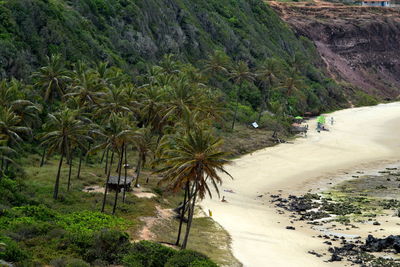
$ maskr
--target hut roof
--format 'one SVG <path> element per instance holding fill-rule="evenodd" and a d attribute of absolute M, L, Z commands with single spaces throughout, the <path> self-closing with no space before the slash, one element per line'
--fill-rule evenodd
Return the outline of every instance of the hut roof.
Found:
<path fill-rule="evenodd" d="M 110 176 L 108 184 L 115 184 L 115 186 L 118 182 L 118 176 Z M 119 185 L 122 186 L 124 185 L 125 177 L 126 176 L 122 175 L 121 174 L 120 181 Z M 126 184 L 130 184 L 132 182 L 133 178 L 132 176 L 127 176 L 126 179 Z"/>

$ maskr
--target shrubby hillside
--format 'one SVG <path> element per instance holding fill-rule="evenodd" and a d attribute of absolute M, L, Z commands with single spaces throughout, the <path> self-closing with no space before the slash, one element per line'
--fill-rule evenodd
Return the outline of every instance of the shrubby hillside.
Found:
<path fill-rule="evenodd" d="M 64 54 L 67 59 L 74 61 L 79 59 L 94 60 L 107 60 L 120 65 L 133 64 L 158 59 L 166 53 L 178 54 L 181 58 L 193 61 L 203 58 L 205 54 L 217 48 L 224 48 L 229 55 L 236 59 L 244 59 L 254 62 L 265 57 L 277 55 L 287 59 L 297 51 L 309 51 L 293 34 L 289 27 L 278 18 L 272 10 L 259 0 L 241 0 L 237 1 L 227 0 L 198 1 L 188 0 L 77 0 L 66 1 L 60 0 L 22 0 L 0 2 L 0 20 L 2 76 L 9 75 L 23 77 L 33 68 L 45 63 L 45 56 L 55 52 Z"/>
<path fill-rule="evenodd" d="M 312 43 L 304 38 L 297 38 L 288 25 L 279 18 L 272 9 L 260 0 L 214 0 L 208 1 L 188 0 L 53 0 L 5 0 L 0 3 L 0 78 L 11 77 L 26 79 L 40 66 L 47 64 L 46 57 L 58 53 L 71 63 L 81 60 L 88 62 L 106 61 L 123 69 L 132 74 L 139 73 L 160 59 L 166 54 L 174 54 L 181 60 L 200 66 L 203 59 L 217 49 L 223 50 L 233 61 L 244 60 L 254 71 L 267 57 L 279 60 L 285 72 L 281 78 L 290 77 L 294 67 L 298 79 L 302 81 L 300 88 L 301 94 L 293 96 L 286 105 L 296 106 L 290 113 L 299 113 L 310 111 L 314 113 L 339 108 L 346 102 L 342 93 L 342 89 L 316 68 L 320 60 Z M 263 96 L 257 88 L 259 83 L 255 86 L 246 84 L 241 96 L 241 103 L 255 110 L 260 109 Z M 225 78 L 215 81 L 215 86 L 224 90 L 231 98 L 235 99 L 234 86 Z M 267 102 L 273 102 L 270 108 L 274 113 L 282 103 L 281 91 L 278 97 L 273 97 Z"/>

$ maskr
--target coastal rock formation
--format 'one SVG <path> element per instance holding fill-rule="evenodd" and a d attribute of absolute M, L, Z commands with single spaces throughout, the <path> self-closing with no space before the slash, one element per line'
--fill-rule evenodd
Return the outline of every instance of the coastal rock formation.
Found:
<path fill-rule="evenodd" d="M 379 239 L 381 238 L 376 238 L 371 235 L 369 235 L 366 240 L 366 244 L 361 248 L 366 251 L 373 252 L 380 252 L 386 249 L 394 249 L 398 254 L 400 251 L 400 237 L 398 234 L 397 236 L 391 235 L 385 238 Z"/>

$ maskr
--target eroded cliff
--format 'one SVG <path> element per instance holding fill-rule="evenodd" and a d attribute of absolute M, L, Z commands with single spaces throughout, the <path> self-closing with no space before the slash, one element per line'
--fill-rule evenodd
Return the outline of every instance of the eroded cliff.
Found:
<path fill-rule="evenodd" d="M 313 41 L 324 63 L 327 72 L 337 80 L 349 83 L 370 94 L 392 99 L 398 97 L 400 92 L 400 10 L 385 8 L 353 7 L 322 2 L 308 3 L 292 3 L 288 4 L 269 2 L 285 21 L 289 23 L 299 36 L 305 36 Z"/>

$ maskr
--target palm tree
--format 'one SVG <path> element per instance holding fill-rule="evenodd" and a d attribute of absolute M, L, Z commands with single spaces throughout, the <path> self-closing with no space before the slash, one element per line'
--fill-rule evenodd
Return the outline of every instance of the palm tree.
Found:
<path fill-rule="evenodd" d="M 80 72 L 74 71 L 74 77 L 73 82 L 70 88 L 69 92 L 64 95 L 65 99 L 75 98 L 80 108 L 84 108 L 86 109 L 94 105 L 99 105 L 99 99 L 106 94 L 102 91 L 106 88 L 95 72 L 88 70 L 84 71 L 80 70 Z"/>
<path fill-rule="evenodd" d="M 106 91 L 105 95 L 103 96 L 99 105 L 96 112 L 96 116 L 104 117 L 107 120 L 111 114 L 121 115 L 125 115 L 133 112 L 131 108 L 127 102 L 128 99 L 125 91 L 123 87 L 116 87 L 112 84 Z"/>
<path fill-rule="evenodd" d="M 48 65 L 43 67 L 39 69 L 39 71 L 34 73 L 33 77 L 36 81 L 35 86 L 43 90 L 43 99 L 45 102 L 53 99 L 57 96 L 60 98 L 64 96 L 66 87 L 70 80 L 69 73 L 65 68 L 64 63 L 62 59 L 60 54 L 56 54 L 49 57 L 47 57 Z"/>
<path fill-rule="evenodd" d="M 142 89 L 138 96 L 140 103 L 140 112 L 142 119 L 143 123 L 147 126 L 152 124 L 156 124 L 156 117 L 160 118 L 164 108 L 165 90 L 161 90 L 160 86 L 146 86 L 140 89 Z"/>
<path fill-rule="evenodd" d="M 91 149 L 90 153 L 100 150 L 111 151 L 111 157 L 108 164 L 107 177 L 101 212 L 104 212 L 107 197 L 109 180 L 110 180 L 111 173 L 113 162 L 115 152 L 119 153 L 120 158 L 118 168 L 118 185 L 120 184 L 122 164 L 124 149 L 134 132 L 133 128 L 130 126 L 131 124 L 127 118 L 122 118 L 116 114 L 112 113 L 109 118 L 108 123 L 106 127 L 102 133 L 98 133 L 103 137 L 103 141 L 99 144 Z M 118 195 L 118 189 L 116 195 L 116 199 Z M 115 208 L 113 208 L 113 213 L 115 213 Z M 114 205 L 116 208 L 116 202 L 115 200 Z M 108 158 L 105 160 L 108 161 Z"/>
<path fill-rule="evenodd" d="M 147 159 L 149 153 L 153 150 L 154 146 L 153 137 L 151 132 L 149 128 L 141 128 L 133 135 L 133 139 L 132 139 L 134 144 L 137 149 L 138 153 L 137 170 L 136 169 L 137 174 L 134 186 L 138 187 L 139 183 L 139 179 L 141 172 L 142 168 L 145 166 Z M 148 177 L 146 182 L 147 184 L 148 182 Z"/>
<path fill-rule="evenodd" d="M 168 75 L 174 75 L 179 73 L 180 71 L 180 64 L 179 62 L 174 60 L 174 57 L 176 57 L 172 54 L 165 54 L 162 59 L 159 63 L 159 65 L 162 69 L 162 72 Z"/>
<path fill-rule="evenodd" d="M 253 82 L 254 80 L 254 74 L 250 71 L 247 63 L 243 61 L 239 61 L 236 65 L 235 64 L 229 75 L 229 79 L 233 81 L 234 83 L 238 85 L 238 89 L 236 93 L 236 104 L 234 116 L 231 129 L 233 130 L 235 125 L 237 114 L 239 102 L 240 94 L 243 84 L 244 81 Z"/>
<path fill-rule="evenodd" d="M 163 144 L 163 151 L 159 162 L 162 168 L 157 172 L 163 175 L 161 183 L 167 183 L 172 191 L 176 192 L 184 188 L 187 190 L 187 196 L 188 200 L 185 202 L 188 206 L 188 219 L 185 236 L 182 245 L 182 249 L 186 248 L 191 227 L 197 197 L 203 199 L 207 193 L 212 197 L 212 195 L 209 184 L 214 188 L 219 196 L 218 184 L 222 184 L 222 179 L 221 174 L 224 173 L 231 177 L 229 173 L 224 169 L 224 165 L 228 163 L 227 154 L 221 150 L 222 140 L 214 138 L 212 134 L 200 128 L 195 128 L 180 135 L 166 140 Z"/>
<path fill-rule="evenodd" d="M 214 53 L 209 55 L 207 60 L 204 61 L 203 69 L 201 70 L 206 73 L 212 76 L 218 74 L 228 74 L 228 70 L 230 65 L 231 64 L 230 59 L 222 50 L 215 50 Z"/>
<path fill-rule="evenodd" d="M 20 117 L 22 125 L 30 128 L 39 126 L 41 121 L 39 115 L 41 112 L 41 107 L 26 99 L 25 90 L 26 85 L 23 84 L 19 81 L 13 78 L 9 83 L 5 80 L 0 82 L 0 106 L 6 108 L 10 108 L 10 112 L 11 111 Z"/>
<path fill-rule="evenodd" d="M 64 156 L 70 161 L 72 152 L 71 149 L 76 146 L 84 148 L 87 142 L 90 138 L 88 135 L 88 126 L 81 120 L 77 119 L 77 111 L 71 110 L 65 107 L 63 110 L 54 114 L 48 114 L 48 121 L 45 128 L 49 130 L 39 137 L 43 140 L 42 145 L 48 148 L 46 154 L 51 155 L 55 152 L 59 152 L 60 157 L 53 194 L 53 198 L 57 200 L 59 189 L 60 177 Z"/>
<path fill-rule="evenodd" d="M 8 163 L 10 163 L 14 164 L 14 161 L 9 157 L 12 155 L 16 153 L 16 151 L 11 148 L 7 145 L 7 140 L 2 138 L 4 138 L 5 137 L 0 135 L 0 157 L 1 161 L 0 174 L 0 178 L 2 178 L 4 174 L 5 170 L 5 168 L 3 167 L 7 166 Z"/>
<path fill-rule="evenodd" d="M 303 94 L 301 94 L 301 89 L 304 88 L 304 84 L 302 78 L 300 77 L 295 69 L 291 68 L 289 71 L 288 77 L 286 79 L 281 85 L 278 89 L 282 90 L 283 91 L 285 100 L 286 108 L 289 112 L 289 113 L 293 113 L 292 110 L 293 108 L 289 100 L 293 100 L 293 94 L 297 96 L 295 97 L 300 99 L 294 99 L 294 100 L 299 101 L 303 100 L 305 98 Z"/>
<path fill-rule="evenodd" d="M 13 112 L 11 107 L 7 108 L 0 106 L 0 135 L 2 135 L 9 145 L 15 145 L 23 141 L 22 134 L 26 136 L 31 135 L 31 128 L 25 126 L 21 126 L 22 118 Z"/>
<path fill-rule="evenodd" d="M 274 58 L 270 58 L 266 60 L 257 68 L 256 75 L 260 88 L 261 88 L 262 100 L 258 118 L 259 123 L 261 118 L 262 113 L 266 108 L 269 97 L 269 93 L 276 82 L 281 71 L 281 67 L 278 60 Z"/>

